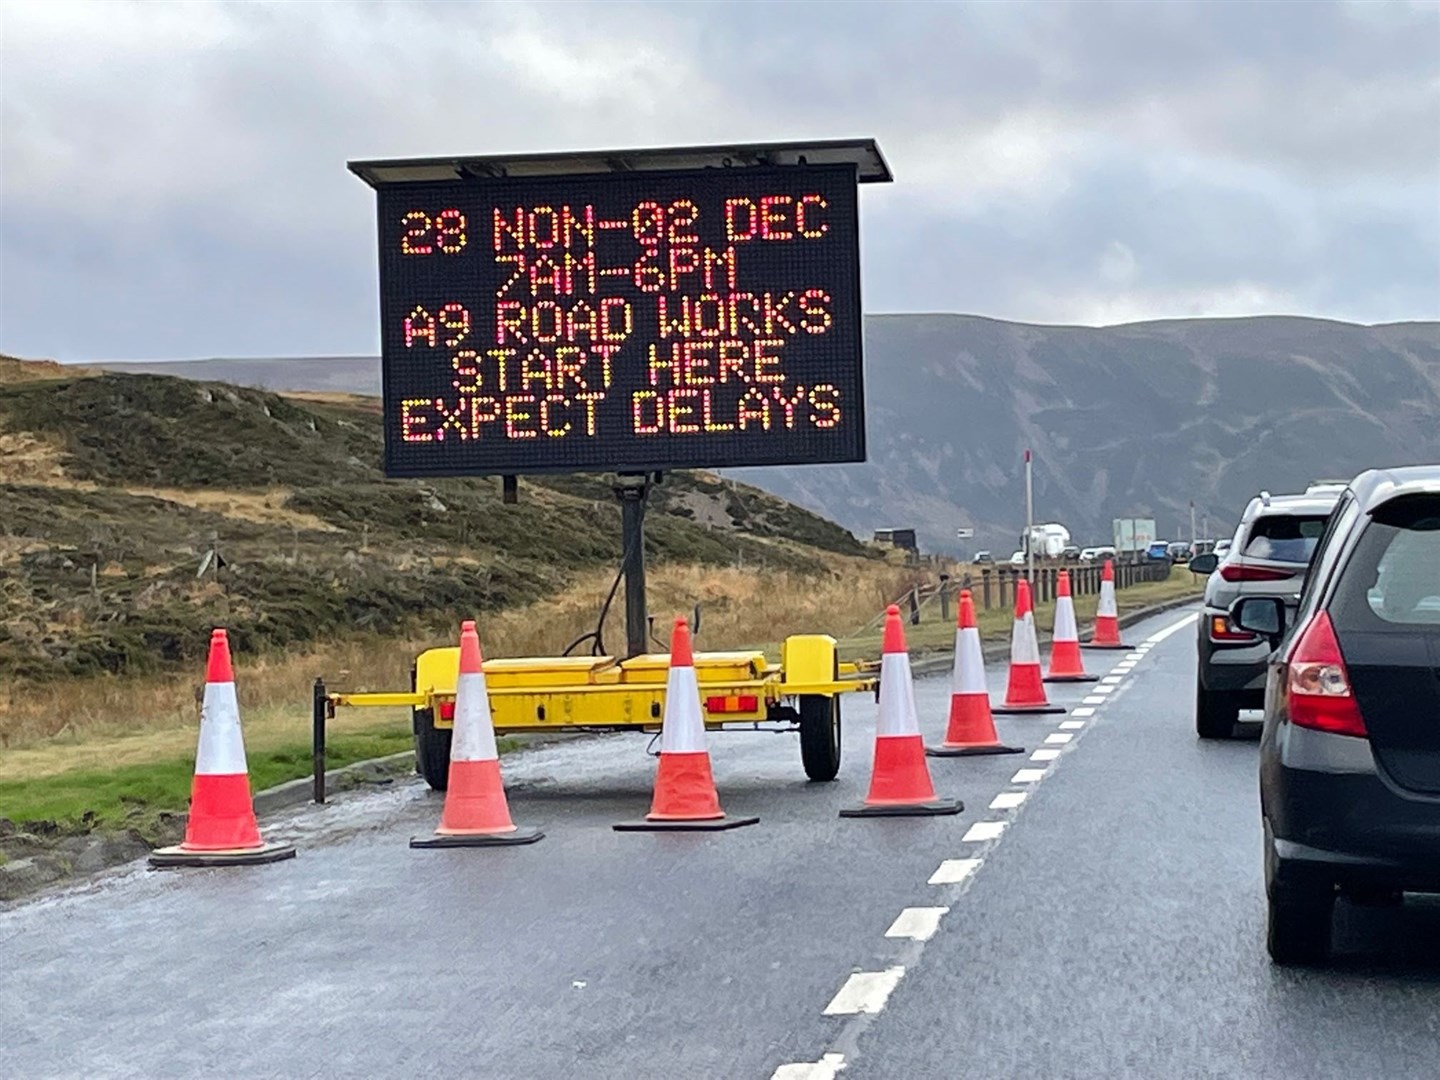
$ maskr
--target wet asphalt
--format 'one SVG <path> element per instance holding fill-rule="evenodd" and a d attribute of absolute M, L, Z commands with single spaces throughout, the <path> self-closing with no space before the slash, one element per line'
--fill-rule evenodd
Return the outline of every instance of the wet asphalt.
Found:
<path fill-rule="evenodd" d="M 503 850 L 411 851 L 408 837 L 434 829 L 440 800 L 416 781 L 265 821 L 267 837 L 297 841 L 299 858 L 267 867 L 165 873 L 136 868 L 0 914 L 0 1077 L 770 1077 L 783 1066 L 827 1059 L 851 1078 L 1002 1077 L 1435 1077 L 1440 1050 L 1440 903 L 1410 900 L 1399 911 L 1342 910 L 1339 960 L 1324 972 L 1279 972 L 1265 959 L 1254 741 L 1201 745 L 1192 728 L 1193 624 L 1155 644 L 1077 730 L 1051 763 L 1027 760 L 1070 716 L 997 718 L 1004 739 L 1026 746 L 1027 755 L 931 761 L 936 788 L 967 803 L 959 817 L 841 820 L 867 786 L 874 703 L 858 694 L 846 699 L 846 761 L 835 784 L 806 783 L 793 734 L 717 733 L 709 742 L 725 809 L 760 816 L 760 825 L 721 834 L 620 834 L 609 827 L 647 810 L 654 765 L 642 736 L 619 736 L 551 745 L 505 761 L 513 816 L 547 832 L 540 844 Z M 903 975 L 875 1014 L 823 1015 L 849 975 L 903 967 Z M 949 907 L 929 941 L 884 936 L 903 908 Z M 938 677 L 916 684 L 926 734 L 941 735 L 949 687 Z M 982 860 L 961 884 L 928 884 L 943 859 Z M 1126 632 L 1136 643 L 1186 617 L 1172 611 Z M 975 822 L 1006 822 L 998 840 L 963 840 Z M 1051 686 L 1052 699 L 1076 707 L 1093 686 Z M 1107 672 L 1125 653 L 1086 653 L 1093 672 Z M 1025 791 L 1019 808 L 989 809 L 996 795 Z M 794 1067 L 781 1077 L 831 1076 L 831 1069 Z M 1011 783 L 1018 769 L 1044 769 L 1039 782 Z M 992 694 L 1003 688 L 1003 667 L 989 672 Z"/>

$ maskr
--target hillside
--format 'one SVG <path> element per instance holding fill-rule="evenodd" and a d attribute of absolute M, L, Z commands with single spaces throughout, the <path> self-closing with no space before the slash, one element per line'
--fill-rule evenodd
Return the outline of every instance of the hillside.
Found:
<path fill-rule="evenodd" d="M 389 481 L 379 473 L 381 438 L 374 402 L 334 394 L 297 401 L 254 389 L 139 374 L 88 375 L 7 360 L 0 367 L 0 637 L 0 678 L 165 672 L 197 658 L 214 623 L 226 624 L 238 649 L 254 653 L 287 650 L 355 631 L 395 634 L 453 627 L 458 618 L 530 602 L 564 589 L 577 575 L 613 567 L 619 559 L 619 512 L 604 477 L 565 477 L 522 483 L 520 505 L 502 506 L 497 485 L 489 480 Z M 729 566 L 739 561 L 804 574 L 823 573 L 827 556 L 868 553 L 847 531 L 753 488 L 702 474 L 670 476 L 654 493 L 647 529 L 647 553 L 658 564 Z M 213 548 L 222 564 L 201 565 Z"/>
<path fill-rule="evenodd" d="M 734 474 L 866 535 L 876 527 L 914 525 L 931 549 L 954 550 L 957 525 L 976 527 L 974 546 L 1010 550 L 1023 524 L 1022 449 L 1034 449 L 1036 511 L 1041 520 L 1065 521 L 1080 544 L 1108 541 L 1112 516 L 1154 516 L 1164 536 L 1186 523 L 1191 498 L 1216 535 L 1229 532 L 1248 498 L 1261 489 L 1291 490 L 1317 477 L 1349 477 L 1367 466 L 1440 459 L 1440 323 L 1413 323 L 1368 327 L 1316 319 L 1280 317 L 1164 321 L 1103 328 L 1034 326 L 961 315 L 871 316 L 866 325 L 869 462 L 863 465 L 744 471 Z M 351 358 L 214 361 L 137 367 L 282 389 L 379 391 L 378 360 Z"/>

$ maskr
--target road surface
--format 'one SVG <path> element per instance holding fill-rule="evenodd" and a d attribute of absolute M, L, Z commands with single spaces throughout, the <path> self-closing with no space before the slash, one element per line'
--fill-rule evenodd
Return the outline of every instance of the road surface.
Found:
<path fill-rule="evenodd" d="M 413 782 L 266 823 L 268 836 L 297 840 L 299 858 L 264 868 L 161 873 L 137 869 L 0 915 L 0 1076 L 471 1077 L 771 1078 L 1132 1077 L 1435 1077 L 1440 1045 L 1440 904 L 1410 900 L 1398 913 L 1342 908 L 1338 962 L 1319 973 L 1274 970 L 1264 955 L 1255 742 L 1198 743 L 1190 717 L 1194 674 L 1193 611 L 1164 614 L 1126 632 L 1137 652 L 1085 654 L 1106 684 L 1050 687 L 1069 715 L 998 719 L 1004 739 L 1026 746 L 1025 756 L 931 760 L 936 788 L 967 803 L 959 818 L 839 819 L 865 793 L 874 704 L 847 698 L 845 765 L 836 784 L 806 784 L 793 735 L 713 735 L 711 751 L 725 809 L 761 817 L 760 825 L 723 834 L 616 834 L 609 826 L 647 809 L 653 764 L 634 735 L 554 745 L 506 761 L 513 816 L 548 833 L 539 845 L 505 850 L 411 851 L 407 838 L 434 829 L 440 799 Z M 944 679 L 923 679 L 916 692 L 927 734 L 941 734 L 948 692 Z M 1003 689 L 1003 667 L 989 672 L 992 694 Z"/>

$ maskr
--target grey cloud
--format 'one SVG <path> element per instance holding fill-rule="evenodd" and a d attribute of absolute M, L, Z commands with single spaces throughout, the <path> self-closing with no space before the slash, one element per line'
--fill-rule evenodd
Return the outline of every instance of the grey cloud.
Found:
<path fill-rule="evenodd" d="M 1240 294 L 1295 304 L 1305 313 L 1377 320 L 1440 315 L 1440 7 L 1402 4 L 676 4 L 229 4 L 198 9 L 102 2 L 69 17 L 56 5 L 9 6 L 0 62 L 4 203 L 0 210 L 0 349 L 68 358 L 374 350 L 373 197 L 343 169 L 346 158 L 874 134 L 891 159 L 899 182 L 864 197 L 867 302 L 877 310 L 958 310 L 1037 320 L 1074 318 L 1098 297 L 1147 315 L 1184 314 L 1175 303 L 1232 312 Z"/>

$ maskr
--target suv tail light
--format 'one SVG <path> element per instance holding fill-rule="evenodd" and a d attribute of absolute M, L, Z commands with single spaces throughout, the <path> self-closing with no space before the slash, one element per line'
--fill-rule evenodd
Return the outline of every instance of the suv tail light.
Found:
<path fill-rule="evenodd" d="M 1302 727 L 1343 735 L 1365 738 L 1368 732 L 1351 688 L 1347 671 L 1328 613 L 1321 611 L 1302 629 L 1288 659 L 1286 680 L 1289 716 L 1292 722 Z"/>
<path fill-rule="evenodd" d="M 1236 627 L 1226 614 L 1222 614 L 1211 615 L 1209 631 L 1211 641 L 1222 642 L 1253 642 L 1258 640 L 1258 635 Z"/>
<path fill-rule="evenodd" d="M 1241 564 L 1226 564 L 1219 569 L 1222 579 L 1231 582 L 1260 581 L 1277 581 L 1289 579 L 1295 576 L 1294 572 L 1285 570 Z"/>

